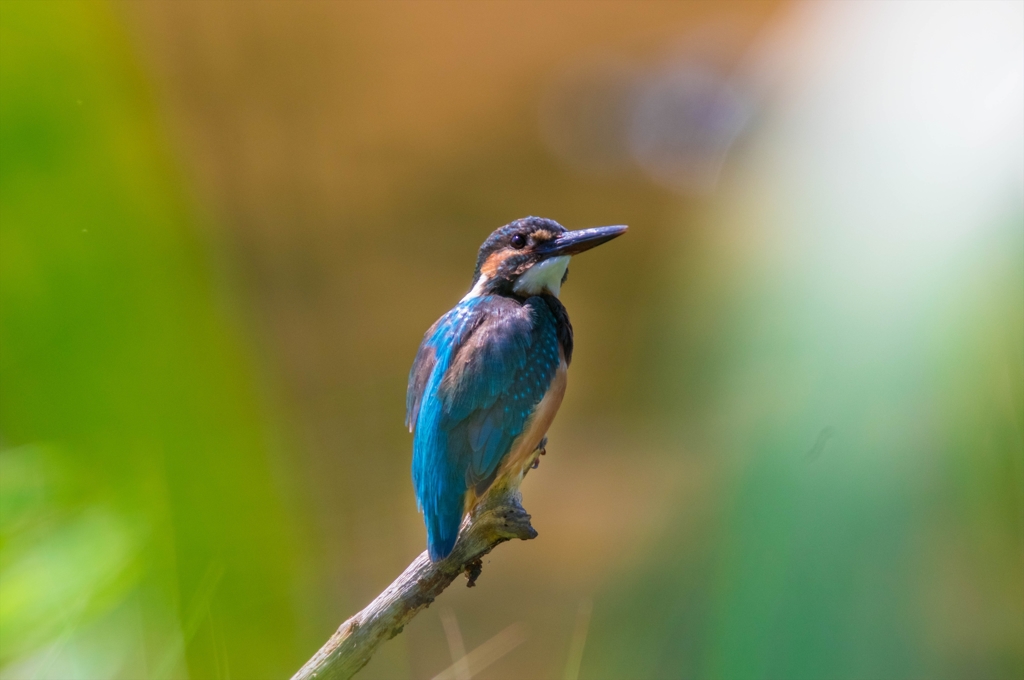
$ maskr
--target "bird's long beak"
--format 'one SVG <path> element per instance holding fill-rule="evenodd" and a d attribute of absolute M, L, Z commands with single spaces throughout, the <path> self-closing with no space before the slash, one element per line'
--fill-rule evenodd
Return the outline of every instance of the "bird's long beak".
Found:
<path fill-rule="evenodd" d="M 626 225 L 614 225 L 566 232 L 540 246 L 537 252 L 549 256 L 575 255 L 602 244 L 615 238 L 626 232 L 628 228 Z"/>

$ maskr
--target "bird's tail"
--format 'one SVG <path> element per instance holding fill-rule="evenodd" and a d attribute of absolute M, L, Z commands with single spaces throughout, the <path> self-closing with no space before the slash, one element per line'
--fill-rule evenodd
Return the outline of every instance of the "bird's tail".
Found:
<path fill-rule="evenodd" d="M 457 496 L 453 498 L 440 498 L 435 508 L 425 510 L 424 514 L 427 531 L 428 554 L 432 562 L 436 562 L 448 556 L 452 551 L 457 540 L 463 514 L 463 499 Z"/>

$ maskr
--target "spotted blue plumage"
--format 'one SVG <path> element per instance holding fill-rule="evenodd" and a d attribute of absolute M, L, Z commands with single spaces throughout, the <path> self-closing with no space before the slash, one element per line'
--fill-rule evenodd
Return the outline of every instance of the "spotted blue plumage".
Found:
<path fill-rule="evenodd" d="M 523 301 L 508 297 L 487 295 L 465 299 L 440 319 L 426 332 L 410 374 L 407 402 L 407 426 L 414 431 L 412 473 L 418 505 L 426 520 L 429 554 L 433 561 L 447 556 L 454 547 L 462 519 L 466 492 L 475 486 L 479 494 L 489 486 L 516 438 L 521 434 L 528 419 L 549 388 L 559 363 L 558 321 L 544 297 L 536 296 Z"/>

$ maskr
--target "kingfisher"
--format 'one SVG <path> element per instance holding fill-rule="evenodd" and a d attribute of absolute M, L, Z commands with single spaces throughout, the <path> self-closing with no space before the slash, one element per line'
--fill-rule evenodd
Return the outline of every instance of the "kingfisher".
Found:
<path fill-rule="evenodd" d="M 429 558 L 435 562 L 449 556 L 456 543 L 462 519 L 494 488 L 517 488 L 544 449 L 546 434 L 562 401 L 573 350 L 573 329 L 559 293 L 566 280 L 571 257 L 617 237 L 628 229 L 624 224 L 570 231 L 551 219 L 528 216 L 496 229 L 480 246 L 470 292 L 426 331 L 409 374 L 406 425 L 413 434 L 412 476 L 418 507 L 425 520 Z"/>

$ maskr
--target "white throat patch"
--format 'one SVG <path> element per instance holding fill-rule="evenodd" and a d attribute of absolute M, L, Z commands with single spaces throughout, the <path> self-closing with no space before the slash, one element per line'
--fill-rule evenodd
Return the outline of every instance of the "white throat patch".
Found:
<path fill-rule="evenodd" d="M 561 283 L 570 260 L 570 256 L 557 256 L 534 265 L 518 278 L 512 288 L 517 294 L 526 296 L 535 295 L 546 292 L 557 297 L 559 296 Z"/>
<path fill-rule="evenodd" d="M 489 281 L 488 279 L 481 275 L 474 287 L 460 300 L 463 302 L 482 295 Z"/>

